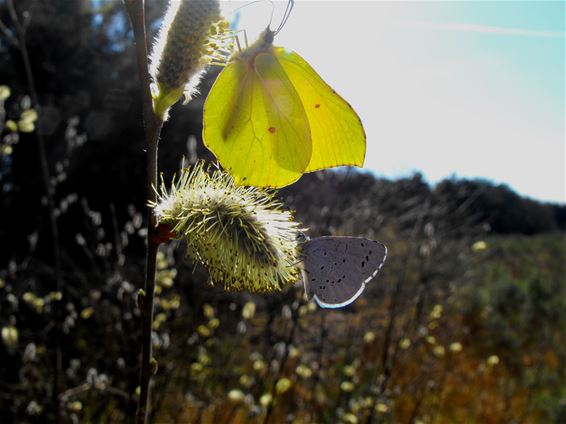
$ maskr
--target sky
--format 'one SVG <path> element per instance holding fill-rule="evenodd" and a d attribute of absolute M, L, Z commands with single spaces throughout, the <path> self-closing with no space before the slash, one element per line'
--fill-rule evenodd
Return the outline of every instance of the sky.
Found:
<path fill-rule="evenodd" d="M 340 94 L 350 103 L 361 117 L 367 136 L 367 150 L 364 168 L 380 176 L 395 178 L 420 172 L 431 184 L 452 176 L 471 178 L 479 177 L 506 184 L 519 193 L 543 201 L 566 202 L 565 101 L 565 2 L 481 1 L 299 1 L 273 43 L 297 52 Z M 239 11 L 239 28 L 244 29 L 251 43 L 268 24 L 273 10 L 273 28 L 278 26 L 287 2 L 237 2 L 223 1 L 222 5 L 226 18 L 234 18 L 234 9 L 246 3 Z"/>

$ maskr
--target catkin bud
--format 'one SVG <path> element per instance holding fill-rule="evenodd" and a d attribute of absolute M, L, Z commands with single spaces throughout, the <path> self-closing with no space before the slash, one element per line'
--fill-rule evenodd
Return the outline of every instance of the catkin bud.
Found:
<path fill-rule="evenodd" d="M 162 184 L 157 204 L 151 204 L 160 223 L 166 223 L 172 226 L 175 234 L 185 239 L 189 247 L 189 255 L 209 269 L 210 283 L 223 283 L 226 290 L 248 290 L 252 292 L 262 292 L 278 290 L 298 280 L 299 272 L 297 265 L 299 261 L 297 235 L 300 229 L 290 212 L 283 210 L 281 204 L 271 192 L 253 187 L 236 186 L 230 174 L 217 169 L 210 173 L 201 160 L 191 169 L 184 169 L 180 178 L 169 190 Z"/>
<path fill-rule="evenodd" d="M 150 360 L 150 371 L 152 375 L 153 375 L 157 374 L 158 368 L 158 362 L 153 356 Z"/>
<path fill-rule="evenodd" d="M 220 18 L 220 9 L 218 0 L 171 0 L 153 48 L 151 59 L 150 71 L 153 81 L 154 112 L 160 117 L 165 118 L 168 110 L 184 94 L 187 102 L 195 94 L 204 66 L 210 62 L 213 55 L 210 48 L 211 40 L 224 39 L 223 34 L 226 25 L 218 22 Z"/>

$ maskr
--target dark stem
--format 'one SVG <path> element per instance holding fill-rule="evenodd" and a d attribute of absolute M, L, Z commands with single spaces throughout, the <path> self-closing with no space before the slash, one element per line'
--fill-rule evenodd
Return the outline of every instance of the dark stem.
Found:
<path fill-rule="evenodd" d="M 323 361 L 325 349 L 325 343 L 328 333 L 326 326 L 326 322 L 327 312 L 319 308 L 318 312 L 320 315 L 320 321 L 319 325 L 320 331 L 320 335 L 316 352 L 316 356 L 319 360 L 319 369 L 324 366 Z M 320 381 L 320 372 L 315 372 L 312 383 L 311 396 L 314 396 L 316 392 L 316 388 Z M 308 422 L 317 422 L 313 417 L 314 413 L 320 415 L 318 408 L 312 408 L 309 412 L 308 418 Z M 320 420 L 320 417 L 317 418 Z"/>
<path fill-rule="evenodd" d="M 412 258 L 419 257 L 418 252 L 419 246 L 417 240 L 419 234 L 422 230 L 423 226 L 424 215 L 428 210 L 428 202 L 419 214 L 409 237 L 410 242 L 408 246 L 412 246 L 406 256 L 403 268 L 397 280 L 392 296 L 388 314 L 388 323 L 385 334 L 380 363 L 380 368 L 381 374 L 379 378 L 375 377 L 373 379 L 376 383 L 378 397 L 382 396 L 388 385 L 394 365 L 394 360 L 397 356 L 397 344 L 393 345 L 393 354 L 391 355 L 390 351 L 393 339 L 393 335 L 397 322 L 397 314 L 399 305 L 401 298 L 402 289 L 408 279 L 410 266 L 412 265 Z M 369 416 L 367 417 L 366 424 L 370 424 L 374 422 L 375 417 L 373 408 L 371 408 Z"/>
<path fill-rule="evenodd" d="M 139 75 L 141 80 L 143 96 L 143 118 L 145 133 L 147 164 L 147 174 L 146 187 L 148 200 L 154 203 L 157 199 L 157 194 L 155 190 L 157 186 L 158 166 L 158 143 L 163 121 L 154 114 L 150 86 L 151 81 L 148 69 L 148 54 L 145 25 L 144 0 L 123 0 L 132 24 L 135 41 Z M 152 348 L 152 332 L 156 263 L 159 241 L 157 235 L 157 220 L 149 206 L 147 212 L 148 231 L 147 238 L 145 288 L 145 296 L 142 313 L 142 359 L 140 375 L 140 394 L 136 416 L 136 422 L 140 424 L 146 424 L 148 415 L 150 388 Z"/>
<path fill-rule="evenodd" d="M 21 54 L 32 103 L 39 117 L 36 124 L 41 173 L 47 204 L 51 236 L 53 247 L 55 284 L 54 289 L 55 293 L 61 291 L 62 286 L 61 263 L 61 255 L 59 241 L 59 236 L 55 213 L 54 192 L 51 181 L 42 126 L 41 108 L 39 104 L 38 96 L 32 71 L 31 64 L 26 44 L 26 32 L 29 22 L 29 16 L 25 13 L 22 21 L 18 16 L 12 0 L 8 0 L 7 4 L 11 18 L 16 28 L 18 40 L 16 44 Z M 62 316 L 61 302 L 57 301 L 54 306 L 55 328 L 55 342 L 54 375 L 52 391 L 52 397 L 57 422 L 59 417 L 59 408 L 58 397 L 60 390 L 60 379 L 62 367 L 62 355 L 60 337 L 60 324 Z"/>
<path fill-rule="evenodd" d="M 290 349 L 289 348 L 293 341 L 295 333 L 299 323 L 299 316 L 298 309 L 304 304 L 303 299 L 297 303 L 293 311 L 292 319 L 291 328 L 285 341 L 284 347 L 285 347 L 278 371 L 276 377 L 272 382 L 271 391 L 272 398 L 267 408 L 266 414 L 263 421 L 263 424 L 268 424 L 272 414 L 274 406 L 276 393 L 276 384 L 279 379 L 284 371 L 289 354 Z"/>

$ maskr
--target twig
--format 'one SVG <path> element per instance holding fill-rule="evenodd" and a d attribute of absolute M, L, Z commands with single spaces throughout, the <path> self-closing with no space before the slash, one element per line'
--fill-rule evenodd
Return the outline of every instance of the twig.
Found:
<path fill-rule="evenodd" d="M 123 0 L 132 24 L 136 48 L 139 75 L 142 83 L 143 101 L 143 120 L 145 132 L 147 163 L 147 173 L 146 188 L 148 200 L 152 202 L 157 202 L 157 194 L 155 190 L 157 186 L 158 148 L 158 143 L 163 121 L 153 113 L 152 100 L 150 86 L 151 81 L 148 69 L 148 53 L 146 37 L 144 4 L 144 0 Z M 148 231 L 147 240 L 145 287 L 145 294 L 142 315 L 143 319 L 142 332 L 142 359 L 140 377 L 140 396 L 136 416 L 137 423 L 146 424 L 149 400 L 149 388 L 151 373 L 153 308 L 155 284 L 156 262 L 159 243 L 157 235 L 157 220 L 149 206 L 147 212 Z"/>
<path fill-rule="evenodd" d="M 280 366 L 278 370 L 277 375 L 272 384 L 271 391 L 272 400 L 269 404 L 267 408 L 266 414 L 263 421 L 263 424 L 267 424 L 268 423 L 272 413 L 275 400 L 276 390 L 276 384 L 283 372 L 289 355 L 289 347 L 293 341 L 295 333 L 299 323 L 299 315 L 298 311 L 300 307 L 304 304 L 304 300 L 302 299 L 297 302 L 293 312 L 292 319 L 292 325 L 284 344 L 284 350 L 282 358 L 280 362 Z"/>
<path fill-rule="evenodd" d="M 113 202 L 110 206 L 111 216 L 112 222 L 112 226 L 114 234 L 115 251 L 117 268 L 115 270 L 121 273 L 123 266 L 123 251 L 122 244 L 119 231 L 117 218 L 116 214 L 116 210 Z"/>
<path fill-rule="evenodd" d="M 324 356 L 325 346 L 325 342 L 328 335 L 328 332 L 326 328 L 326 322 L 327 312 L 323 310 L 319 310 L 320 318 L 319 324 L 320 332 L 320 336 L 318 342 L 316 353 L 316 357 L 319 358 L 319 367 L 318 372 L 315 372 L 311 387 L 312 387 L 311 392 L 314 396 L 317 386 L 320 382 L 323 365 L 322 361 Z M 308 422 L 315 422 L 311 414 L 315 414 L 314 407 L 308 413 Z"/>
<path fill-rule="evenodd" d="M 61 402 L 63 403 L 67 401 L 71 398 L 83 393 L 93 390 L 97 390 L 106 393 L 117 396 L 129 401 L 131 400 L 131 396 L 127 393 L 117 388 L 111 386 L 98 384 L 82 383 L 84 384 L 69 389 L 62 393 L 58 396 Z"/>
<path fill-rule="evenodd" d="M 40 117 L 37 121 L 37 135 L 41 170 L 42 177 L 47 203 L 50 229 L 52 238 L 55 274 L 55 284 L 54 291 L 59 292 L 62 287 L 61 262 L 61 255 L 59 241 L 59 236 L 55 213 L 54 192 L 50 176 L 44 137 L 42 128 L 41 109 L 26 43 L 26 31 L 29 24 L 29 17 L 26 12 L 23 17 L 23 21 L 19 18 L 12 0 L 8 0 L 7 4 L 10 16 L 16 29 L 17 37 L 17 43 L 22 59 L 33 106 Z M 60 388 L 60 379 L 62 367 L 62 353 L 60 343 L 60 324 L 62 312 L 60 307 L 61 303 L 57 301 L 54 312 L 56 333 L 54 338 L 56 346 L 55 351 L 55 356 L 53 388 L 52 398 L 54 403 L 56 418 L 57 421 L 59 416 L 58 395 Z"/>
<path fill-rule="evenodd" d="M 429 207 L 428 201 L 417 215 L 417 219 L 413 227 L 409 238 L 410 242 L 409 246 L 414 243 L 413 250 L 409 252 L 402 271 L 396 283 L 391 299 L 391 303 L 389 309 L 389 319 L 385 334 L 380 365 L 381 375 L 373 380 L 378 380 L 377 389 L 377 396 L 382 396 L 388 384 L 393 368 L 393 362 L 392 357 L 396 358 L 396 344 L 394 354 L 390 355 L 391 342 L 394 339 L 393 334 L 397 321 L 397 309 L 401 300 L 401 295 L 402 289 L 407 279 L 411 258 L 418 256 L 418 248 L 417 237 L 422 228 L 424 217 Z M 370 424 L 375 420 L 374 409 L 372 408 L 365 424 Z"/>
<path fill-rule="evenodd" d="M 14 47 L 19 49 L 19 44 L 18 40 L 4 23 L 0 19 L 0 29 L 5 36 L 10 42 Z"/>

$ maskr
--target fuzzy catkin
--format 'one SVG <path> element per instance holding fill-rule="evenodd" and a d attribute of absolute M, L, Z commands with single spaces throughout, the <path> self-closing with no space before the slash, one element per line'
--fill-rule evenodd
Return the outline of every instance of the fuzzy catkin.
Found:
<path fill-rule="evenodd" d="M 192 259 L 208 267 L 211 284 L 223 284 L 226 290 L 248 290 L 252 292 L 262 292 L 279 290 L 299 279 L 298 233 L 300 229 L 290 212 L 284 210 L 272 192 L 252 187 L 236 186 L 230 175 L 218 169 L 210 172 L 203 162 L 199 162 L 190 169 L 184 169 L 181 176 L 169 190 L 162 183 L 157 204 L 151 204 L 160 223 L 169 224 L 178 237 L 185 239 L 189 248 L 188 252 Z"/>
<path fill-rule="evenodd" d="M 208 44 L 211 27 L 220 19 L 220 10 L 218 0 L 171 0 L 152 53 L 150 71 L 153 79 L 160 91 L 184 89 L 188 99 L 194 93 L 200 79 L 200 75 L 204 67 L 208 62 Z"/>

